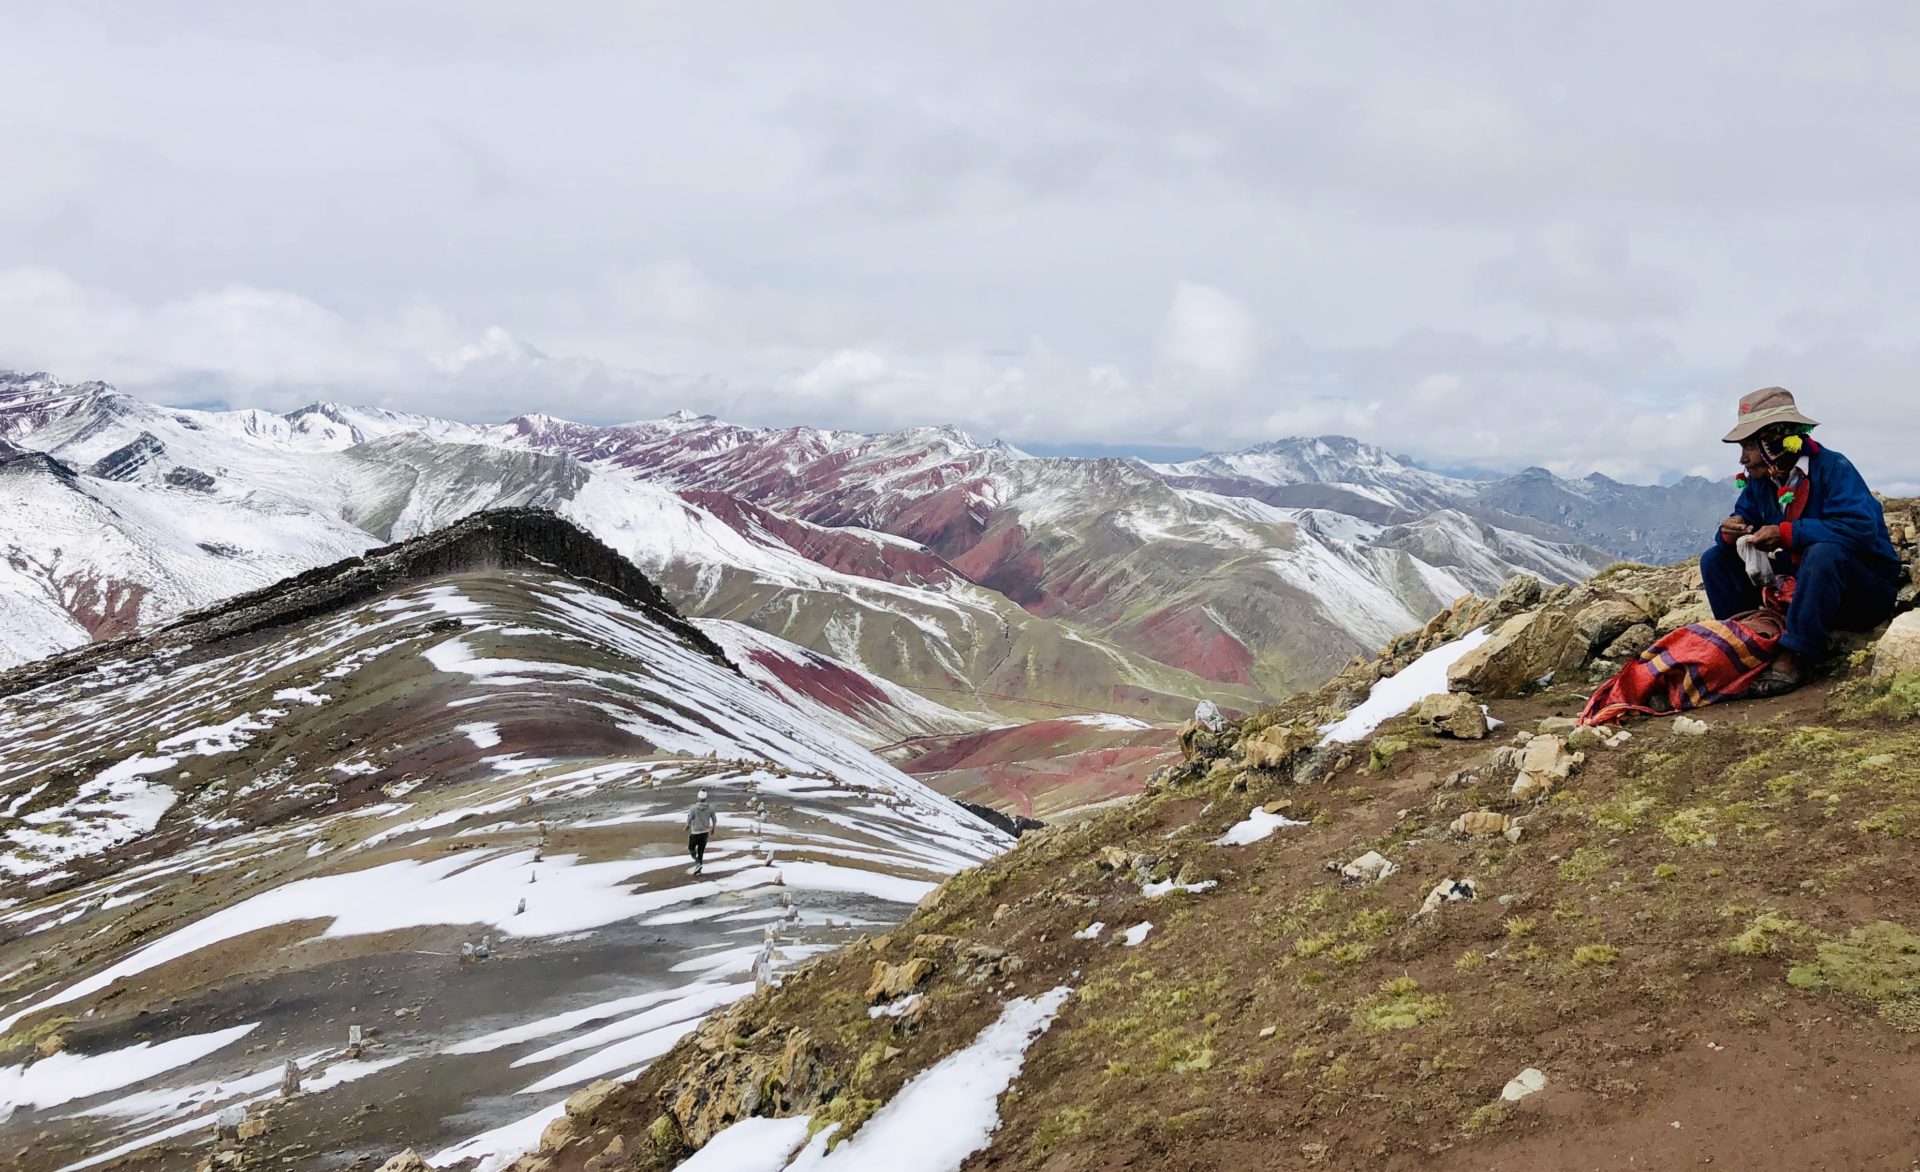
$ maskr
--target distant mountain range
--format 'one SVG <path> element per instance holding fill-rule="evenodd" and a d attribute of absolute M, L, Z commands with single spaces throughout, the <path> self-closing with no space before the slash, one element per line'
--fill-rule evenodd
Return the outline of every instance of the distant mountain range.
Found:
<path fill-rule="evenodd" d="M 819 685 L 816 697 L 866 696 L 869 744 L 1083 711 L 1172 720 L 1203 696 L 1241 707 L 1319 679 L 1468 592 L 1488 592 L 1517 570 L 1568 582 L 1619 558 L 1669 560 L 1690 554 L 1728 504 L 1726 487 L 1694 478 L 1666 488 L 1558 478 L 1537 468 L 1495 481 L 1444 477 L 1351 438 L 1286 439 L 1176 464 L 1038 456 L 937 426 L 876 435 L 809 428 L 749 428 L 690 413 L 601 428 L 534 414 L 487 426 L 322 402 L 288 413 L 167 409 L 95 384 L 0 372 L 0 663 L 17 663 L 156 621 L 388 541 L 424 534 L 480 509 L 533 505 L 571 518 L 652 574 L 686 614 L 744 628 L 733 649 L 788 681 L 845 668 L 869 685 Z"/>

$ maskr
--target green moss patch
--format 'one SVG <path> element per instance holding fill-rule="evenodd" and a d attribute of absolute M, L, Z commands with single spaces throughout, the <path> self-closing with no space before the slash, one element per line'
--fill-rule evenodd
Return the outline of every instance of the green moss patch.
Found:
<path fill-rule="evenodd" d="M 1418 983 L 1409 977 L 1400 977 L 1382 984 L 1378 994 L 1360 1003 L 1355 1012 L 1355 1021 L 1369 1031 L 1377 1032 L 1410 1029 L 1447 1015 L 1449 1009 L 1444 999 L 1436 995 L 1421 992 Z"/>
<path fill-rule="evenodd" d="M 1816 962 L 1794 966 L 1787 975 L 1788 984 L 1804 990 L 1830 989 L 1872 1003 L 1890 1023 L 1903 1030 L 1920 1032 L 1920 936 L 1903 926 L 1889 921 L 1878 921 L 1851 931 L 1845 939 L 1820 943 Z"/>

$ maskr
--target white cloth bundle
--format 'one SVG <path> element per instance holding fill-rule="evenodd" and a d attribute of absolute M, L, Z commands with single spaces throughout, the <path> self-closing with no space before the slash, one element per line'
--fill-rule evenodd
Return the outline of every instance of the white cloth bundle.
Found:
<path fill-rule="evenodd" d="M 1750 581 L 1755 585 L 1763 587 L 1772 583 L 1777 576 L 1773 567 L 1769 553 L 1756 546 L 1752 535 L 1743 535 L 1737 539 L 1736 546 Z"/>

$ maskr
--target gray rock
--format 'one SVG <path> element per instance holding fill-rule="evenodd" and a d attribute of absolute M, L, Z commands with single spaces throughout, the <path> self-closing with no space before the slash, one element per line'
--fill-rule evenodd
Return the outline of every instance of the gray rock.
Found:
<path fill-rule="evenodd" d="M 1642 622 L 1629 627 L 1604 648 L 1603 654 L 1609 659 L 1624 660 L 1635 658 L 1650 648 L 1657 638 L 1654 627 L 1650 623 Z"/>
<path fill-rule="evenodd" d="M 1901 674 L 1920 672 L 1920 612 L 1909 612 L 1895 618 L 1879 641 L 1874 654 L 1872 673 L 1873 679 L 1880 682 L 1888 681 Z"/>
<path fill-rule="evenodd" d="M 1507 612 L 1516 611 L 1532 605 L 1538 601 L 1543 592 L 1543 586 L 1539 579 L 1529 574 L 1516 574 L 1504 583 L 1494 597 L 1495 606 Z"/>
<path fill-rule="evenodd" d="M 1417 710 L 1416 721 L 1437 735 L 1472 740 L 1484 738 L 1489 733 L 1486 717 L 1479 704 L 1466 695 L 1451 692 L 1423 698 Z"/>
<path fill-rule="evenodd" d="M 1529 1067 L 1524 1069 L 1503 1088 L 1501 1097 L 1504 1102 L 1517 1102 L 1544 1089 L 1547 1084 L 1545 1074 L 1536 1068 Z"/>

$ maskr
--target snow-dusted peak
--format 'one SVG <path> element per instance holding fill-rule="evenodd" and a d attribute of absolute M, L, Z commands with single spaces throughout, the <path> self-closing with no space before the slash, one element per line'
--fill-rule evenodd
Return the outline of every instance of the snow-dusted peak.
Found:
<path fill-rule="evenodd" d="M 1150 465 L 1162 474 L 1177 476 L 1225 476 L 1277 485 L 1317 483 L 1369 483 L 1385 478 L 1439 479 L 1382 449 L 1350 437 L 1349 436 L 1285 437 L 1233 452 L 1211 453 L 1192 461 Z"/>

